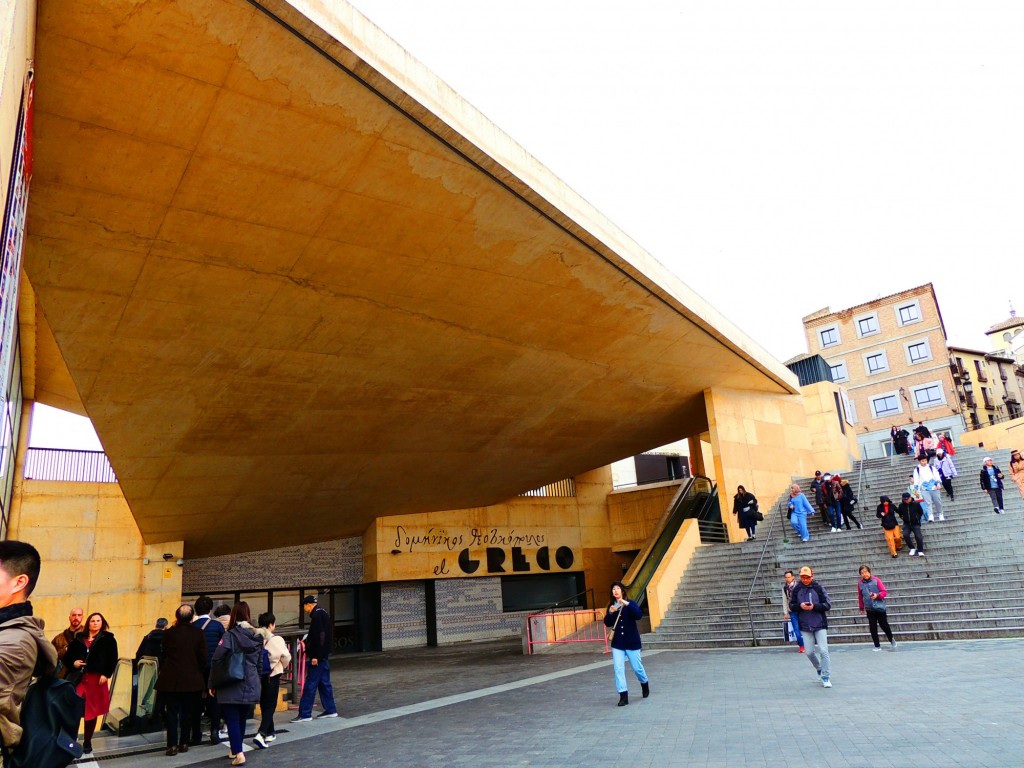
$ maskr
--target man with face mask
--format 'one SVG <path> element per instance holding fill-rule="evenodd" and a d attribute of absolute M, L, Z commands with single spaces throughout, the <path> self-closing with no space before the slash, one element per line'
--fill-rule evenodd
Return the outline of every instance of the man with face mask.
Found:
<path fill-rule="evenodd" d="M 5 750 L 9 752 L 21 741 L 23 730 L 20 723 L 21 706 L 33 675 L 47 674 L 56 667 L 57 651 L 43 634 L 44 622 L 32 615 L 32 606 L 28 599 L 38 579 L 40 568 L 40 557 L 35 547 L 23 542 L 9 540 L 0 542 L 0 732 Z"/>

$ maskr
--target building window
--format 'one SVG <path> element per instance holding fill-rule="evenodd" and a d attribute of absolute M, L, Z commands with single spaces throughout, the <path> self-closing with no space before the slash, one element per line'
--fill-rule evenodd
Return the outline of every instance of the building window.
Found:
<path fill-rule="evenodd" d="M 883 349 L 882 351 L 871 353 L 864 356 L 865 368 L 868 374 L 871 375 L 889 370 L 886 353 Z"/>
<path fill-rule="evenodd" d="M 838 345 L 841 341 L 839 330 L 837 325 L 832 326 L 819 330 L 819 336 L 821 347 L 825 348 Z"/>
<path fill-rule="evenodd" d="M 926 408 L 944 404 L 944 399 L 942 393 L 942 387 L 938 384 L 927 385 L 913 390 L 917 408 Z"/>
<path fill-rule="evenodd" d="M 874 416 L 877 418 L 899 413 L 901 412 L 898 393 L 890 394 L 872 398 L 870 402 Z"/>
<path fill-rule="evenodd" d="M 841 361 L 829 365 L 833 382 L 838 383 L 847 381 L 849 377 L 845 361 Z"/>
<path fill-rule="evenodd" d="M 908 364 L 915 364 L 931 360 L 932 358 L 928 341 L 924 340 L 912 342 L 905 345 Z"/>
<path fill-rule="evenodd" d="M 984 365 L 981 361 L 976 359 L 974 362 L 976 370 L 977 377 L 977 381 L 983 382 L 987 381 L 986 369 Z"/>
<path fill-rule="evenodd" d="M 880 333 L 880 329 L 877 312 L 856 318 L 855 323 L 858 337 L 862 338 Z"/>
<path fill-rule="evenodd" d="M 895 308 L 898 324 L 902 326 L 922 321 L 920 305 L 919 301 L 915 300 L 913 301 L 897 305 Z"/>

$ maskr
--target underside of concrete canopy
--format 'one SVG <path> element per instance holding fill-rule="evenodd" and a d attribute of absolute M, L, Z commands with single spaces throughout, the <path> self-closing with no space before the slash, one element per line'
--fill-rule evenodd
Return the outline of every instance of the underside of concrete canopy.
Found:
<path fill-rule="evenodd" d="M 96 428 L 147 542 L 183 540 L 191 557 L 361 533 L 376 516 L 481 506 L 709 428 L 704 390 L 714 388 L 785 394 L 797 392 L 793 376 L 345 2 L 219 0 L 49 0 L 39 5 L 36 57 L 35 145 L 25 269 L 36 298 L 36 399 L 66 408 L 77 398 Z"/>

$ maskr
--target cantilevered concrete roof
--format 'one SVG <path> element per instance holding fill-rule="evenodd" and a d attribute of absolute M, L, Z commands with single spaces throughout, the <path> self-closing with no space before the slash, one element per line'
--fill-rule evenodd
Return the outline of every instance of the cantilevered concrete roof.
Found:
<path fill-rule="evenodd" d="M 702 390 L 716 386 L 782 393 L 797 391 L 793 376 L 345 2 L 210 0 L 50 0 L 39 4 L 36 68 L 35 159 L 25 268 L 42 310 L 37 337 L 57 342 L 39 347 L 35 391 L 68 400 L 62 381 L 45 381 L 58 348 L 85 410 L 91 416 L 147 542 L 184 539 L 191 557 L 361 533 L 377 515 L 482 506 L 707 428 Z M 715 261 L 693 253 L 691 270 L 717 269 Z"/>

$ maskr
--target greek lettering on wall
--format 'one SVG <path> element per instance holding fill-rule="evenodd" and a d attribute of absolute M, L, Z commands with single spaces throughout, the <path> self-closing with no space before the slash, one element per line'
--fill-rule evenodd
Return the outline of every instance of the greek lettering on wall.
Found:
<path fill-rule="evenodd" d="M 395 527 L 392 554 L 437 553 L 437 561 L 432 570 L 434 576 L 454 576 L 539 573 L 571 570 L 577 559 L 572 547 L 565 543 L 549 541 L 549 533 L 498 527 L 457 529 L 430 528 L 411 531 L 400 525 Z"/>

